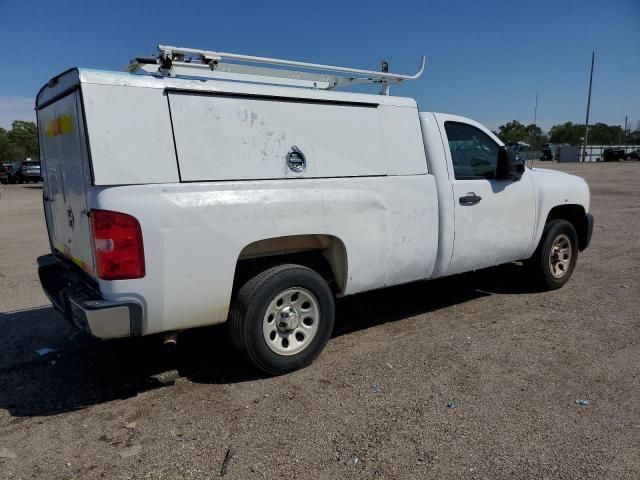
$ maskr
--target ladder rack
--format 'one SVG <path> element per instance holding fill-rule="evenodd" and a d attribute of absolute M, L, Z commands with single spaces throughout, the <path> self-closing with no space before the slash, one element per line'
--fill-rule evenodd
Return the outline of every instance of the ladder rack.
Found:
<path fill-rule="evenodd" d="M 389 73 L 387 62 L 382 61 L 382 71 L 376 71 L 271 58 L 161 45 L 158 45 L 158 54 L 149 58 L 138 57 L 131 62 L 127 70 L 132 73 L 157 75 L 169 77 L 186 77 L 227 80 L 329 90 L 355 84 L 377 84 L 380 88 L 380 94 L 389 95 L 389 84 L 397 84 L 407 80 L 414 80 L 420 77 L 424 70 L 426 59 L 422 57 L 419 70 L 412 75 Z M 246 64 L 270 65 L 269 67 Z M 287 68 L 274 68 L 270 66 L 278 66 Z M 293 68 L 313 71 L 300 71 Z"/>

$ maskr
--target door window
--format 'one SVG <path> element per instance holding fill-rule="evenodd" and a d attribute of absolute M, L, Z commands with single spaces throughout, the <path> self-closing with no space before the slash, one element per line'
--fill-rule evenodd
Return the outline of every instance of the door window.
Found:
<path fill-rule="evenodd" d="M 488 179 L 495 178 L 499 146 L 493 139 L 479 129 L 467 124 L 455 122 L 445 122 L 445 127 L 452 159 L 455 179 L 473 179 L 484 178 Z"/>

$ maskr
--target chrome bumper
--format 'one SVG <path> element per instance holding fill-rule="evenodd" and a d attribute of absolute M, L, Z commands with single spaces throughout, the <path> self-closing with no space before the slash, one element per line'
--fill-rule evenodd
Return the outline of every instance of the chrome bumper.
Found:
<path fill-rule="evenodd" d="M 101 296 L 97 285 L 74 265 L 54 254 L 38 257 L 38 271 L 41 284 L 45 293 L 55 308 L 59 311 L 76 327 L 89 333 L 98 338 L 115 338 L 142 335 L 142 316 L 143 310 L 141 305 L 134 301 L 118 302 L 104 300 Z"/>

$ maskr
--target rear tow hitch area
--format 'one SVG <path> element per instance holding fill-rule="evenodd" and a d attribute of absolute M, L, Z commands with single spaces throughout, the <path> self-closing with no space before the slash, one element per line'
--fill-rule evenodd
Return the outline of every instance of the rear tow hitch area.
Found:
<path fill-rule="evenodd" d="M 142 335 L 142 328 L 143 309 L 141 305 L 133 301 L 118 302 L 103 299 L 96 285 L 68 261 L 54 254 L 50 254 L 38 258 L 38 273 L 45 293 L 55 308 L 74 326 L 98 338 L 115 338 Z"/>

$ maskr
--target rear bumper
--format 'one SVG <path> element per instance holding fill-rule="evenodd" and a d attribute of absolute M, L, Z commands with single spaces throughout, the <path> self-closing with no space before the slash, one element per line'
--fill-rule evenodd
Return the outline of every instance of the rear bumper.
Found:
<path fill-rule="evenodd" d="M 135 301 L 117 302 L 104 300 L 101 295 L 96 285 L 92 282 L 72 264 L 56 255 L 50 254 L 38 258 L 38 271 L 41 284 L 45 293 L 55 308 L 59 311 L 76 327 L 89 333 L 98 338 L 115 338 L 142 335 L 142 324 L 143 310 L 141 305 Z"/>

